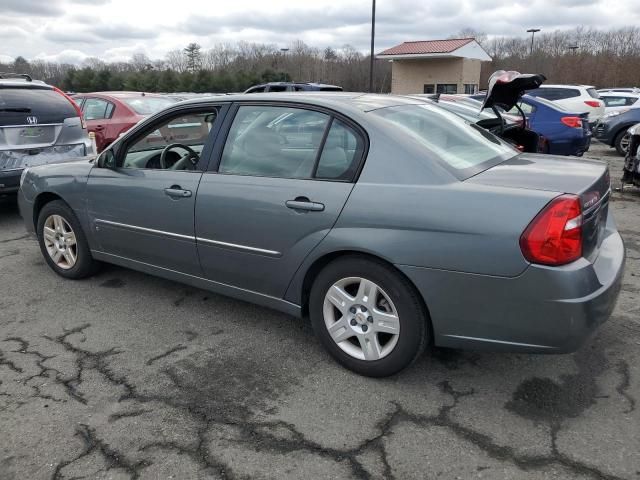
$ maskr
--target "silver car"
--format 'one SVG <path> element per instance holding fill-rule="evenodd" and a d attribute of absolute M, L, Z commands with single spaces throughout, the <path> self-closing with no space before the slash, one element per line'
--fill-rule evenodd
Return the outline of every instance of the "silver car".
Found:
<path fill-rule="evenodd" d="M 17 192 L 20 177 L 24 168 L 37 165 L 68 160 L 77 157 L 82 157 L 92 152 L 92 146 L 79 108 L 72 99 L 59 90 L 40 81 L 34 80 L 28 75 L 4 74 L 0 72 L 0 195 Z"/>
<path fill-rule="evenodd" d="M 388 95 L 283 93 L 216 97 L 179 103 L 138 124 L 94 160 L 30 168 L 22 177 L 18 202 L 28 230 L 37 234 L 43 256 L 55 273 L 74 280 L 93 274 L 100 262 L 112 263 L 269 307 L 297 316 L 309 316 L 319 340 L 342 365 L 367 376 L 391 376 L 414 361 L 428 345 L 521 352 L 557 353 L 574 351 L 611 313 L 619 292 L 625 248 L 609 211 L 610 183 L 605 163 L 522 153 L 485 130 L 427 101 Z"/>

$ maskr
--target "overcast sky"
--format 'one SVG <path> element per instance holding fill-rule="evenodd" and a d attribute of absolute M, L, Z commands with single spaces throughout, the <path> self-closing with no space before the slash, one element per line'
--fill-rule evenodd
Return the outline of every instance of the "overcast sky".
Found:
<path fill-rule="evenodd" d="M 128 60 L 133 53 L 144 53 L 153 59 L 162 58 L 166 52 L 194 41 L 207 48 L 218 42 L 245 41 L 276 44 L 281 48 L 299 38 L 311 46 L 339 48 L 348 43 L 363 51 L 369 47 L 371 0 L 315 0 L 299 2 L 287 0 L 175 0 L 170 2 L 157 0 L 0 0 L 0 61 L 6 61 L 21 55 L 29 59 L 38 58 L 78 63 L 90 55 L 109 61 Z M 378 0 L 376 52 L 404 41 L 445 38 L 467 27 L 493 35 L 524 35 L 524 29 L 535 27 L 547 31 L 585 25 L 604 29 L 640 25 L 640 9 L 637 0 Z"/>

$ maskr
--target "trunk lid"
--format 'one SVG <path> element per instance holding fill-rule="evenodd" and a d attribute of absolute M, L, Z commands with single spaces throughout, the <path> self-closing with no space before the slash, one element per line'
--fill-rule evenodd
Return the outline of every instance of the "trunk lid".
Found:
<path fill-rule="evenodd" d="M 502 107 L 506 112 L 515 107 L 525 91 L 537 88 L 547 79 L 543 74 L 524 74 L 514 71 L 508 71 L 500 70 L 493 73 L 489 79 L 489 86 L 488 91 L 483 103 L 482 109 L 497 106 Z"/>
<path fill-rule="evenodd" d="M 610 180 L 608 167 L 603 163 L 597 161 L 575 160 L 549 155 L 521 154 L 466 180 L 466 182 L 494 186 L 548 191 L 557 193 L 558 195 L 566 193 L 578 195 L 581 202 L 583 217 L 583 256 L 591 261 L 597 256 L 598 248 L 603 238 L 607 219 L 610 194 Z"/>

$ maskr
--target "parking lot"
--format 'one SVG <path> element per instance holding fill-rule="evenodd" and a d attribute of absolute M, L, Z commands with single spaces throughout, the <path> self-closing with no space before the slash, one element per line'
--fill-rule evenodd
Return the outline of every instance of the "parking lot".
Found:
<path fill-rule="evenodd" d="M 411 479 L 415 478 L 506 479 L 574 478 L 640 479 L 640 305 L 640 192 L 632 189 L 614 194 L 611 206 L 627 247 L 627 263 L 622 291 L 615 313 L 590 342 L 574 355 L 553 356 L 515 355 L 435 350 L 399 375 L 383 380 L 361 377 L 338 366 L 318 344 L 308 324 L 279 313 L 125 269 L 110 266 L 88 281 L 64 281 L 45 265 L 36 241 L 26 235 L 14 202 L 0 199 L 0 479 L 89 478 L 312 478 Z M 607 147 L 593 145 L 588 156 L 609 159 L 614 180 L 620 177 L 622 159 Z"/>

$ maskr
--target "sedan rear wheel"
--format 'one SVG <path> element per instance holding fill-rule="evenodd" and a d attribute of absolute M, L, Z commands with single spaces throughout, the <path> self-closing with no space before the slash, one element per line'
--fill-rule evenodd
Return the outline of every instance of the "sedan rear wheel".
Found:
<path fill-rule="evenodd" d="M 392 267 L 380 261 L 368 257 L 353 255 L 339 258 L 330 263 L 319 273 L 312 286 L 309 303 L 309 312 L 314 331 L 330 354 L 344 366 L 358 373 L 369 376 L 380 377 L 391 375 L 407 367 L 422 353 L 428 341 L 429 319 L 418 293 L 405 277 Z"/>

